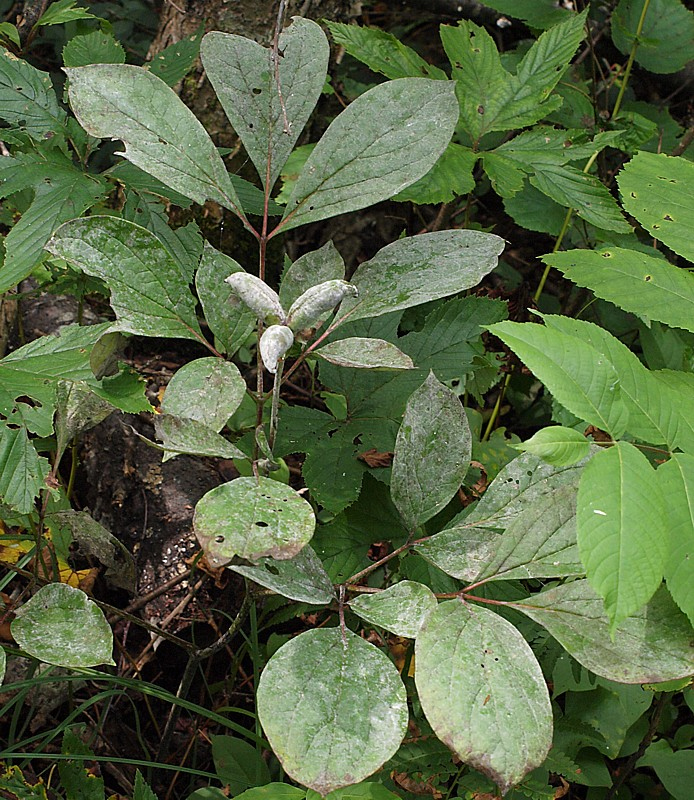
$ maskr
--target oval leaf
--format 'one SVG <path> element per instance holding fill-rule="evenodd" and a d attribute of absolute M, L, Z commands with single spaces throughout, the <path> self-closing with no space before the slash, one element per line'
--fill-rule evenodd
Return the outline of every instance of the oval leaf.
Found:
<path fill-rule="evenodd" d="M 420 583 L 412 581 L 402 581 L 377 594 L 362 594 L 350 601 L 350 608 L 359 616 L 366 621 L 383 628 L 399 636 L 410 638 L 416 637 L 426 616 L 437 607 L 436 597 L 428 587 Z"/>
<path fill-rule="evenodd" d="M 334 597 L 333 585 L 323 566 L 321 561 L 310 546 L 306 545 L 299 553 L 290 560 L 278 560 L 270 558 L 261 559 L 257 566 L 232 565 L 230 569 L 283 596 L 296 601 L 320 605 L 329 604 Z"/>
<path fill-rule="evenodd" d="M 210 198 L 243 217 L 243 211 L 225 166 L 215 146 L 203 126 L 173 90 L 150 71 L 141 67 L 122 64 L 100 64 L 65 70 L 69 78 L 68 92 L 71 106 L 80 124 L 93 136 L 124 141 L 126 159 L 200 205 Z"/>
<path fill-rule="evenodd" d="M 449 230 L 429 233 L 396 241 L 380 250 L 374 257 L 359 266 L 350 281 L 358 290 L 360 299 L 343 301 L 341 312 L 351 310 L 350 321 L 376 316 L 410 307 L 459 292 L 475 285 L 498 264 L 498 257 L 505 247 L 505 241 L 496 235 L 470 230 Z"/>
<path fill-rule="evenodd" d="M 539 431 L 527 441 L 517 445 L 512 445 L 515 449 L 533 453 L 549 463 L 559 466 L 568 466 L 576 463 L 590 453 L 590 442 L 578 431 L 560 426 L 552 426 Z"/>
<path fill-rule="evenodd" d="M 489 561 L 494 552 L 495 543 L 499 540 L 499 534 L 489 529 L 460 526 L 453 526 L 434 535 L 414 548 L 420 555 L 450 576 L 470 583 Z"/>
<path fill-rule="evenodd" d="M 245 37 L 214 31 L 204 36 L 201 47 L 201 58 L 208 77 L 232 126 L 241 139 L 264 184 L 269 176 L 268 190 L 272 188 L 319 98 L 325 82 L 329 56 L 329 44 L 320 26 L 311 20 L 294 17 L 291 25 L 282 32 L 279 39 L 279 69 L 275 72 L 270 50 Z M 268 152 L 273 156 L 268 176 Z M 277 75 L 280 83 L 281 95 L 277 85 Z"/>
<path fill-rule="evenodd" d="M 430 519 L 449 502 L 460 486 L 469 467 L 472 447 L 470 430 L 465 412 L 457 396 L 439 381 L 432 372 L 423 384 L 410 397 L 396 441 L 391 480 L 391 496 L 407 527 L 412 530 Z"/>
<path fill-rule="evenodd" d="M 515 627 L 494 612 L 455 600 L 441 604 L 426 620 L 416 640 L 416 683 L 423 710 L 434 731 L 463 761 L 491 778 L 504 793 L 545 760 L 552 742 L 552 713 L 548 691 L 539 665 L 531 649 Z"/>
<path fill-rule="evenodd" d="M 648 604 L 622 622 L 612 638 L 610 621 L 604 611 L 602 600 L 586 580 L 578 580 L 534 595 L 511 605 L 541 625 L 580 663 L 594 673 L 613 681 L 624 683 L 656 683 L 694 675 L 694 649 L 692 645 L 692 629 L 685 615 L 677 608 L 665 588 L 661 588 Z"/>
<path fill-rule="evenodd" d="M 391 343 L 384 340 L 359 337 L 352 337 L 332 342 L 312 352 L 318 356 L 329 362 L 338 366 L 373 369 L 413 369 L 415 365 L 410 357 L 404 353 Z"/>
<path fill-rule="evenodd" d="M 345 279 L 345 265 L 343 259 L 331 240 L 317 250 L 311 251 L 301 256 L 289 266 L 282 276 L 279 294 L 282 305 L 287 309 L 310 287 L 325 281 Z"/>
<path fill-rule="evenodd" d="M 49 664 L 72 668 L 89 667 L 103 664 L 114 665 L 112 658 L 113 641 L 112 632 L 101 610 L 80 590 L 61 583 L 45 585 L 26 603 L 16 611 L 16 618 L 11 624 L 12 633 L 19 646 L 29 654 Z"/>
<path fill-rule="evenodd" d="M 386 199 L 413 183 L 429 171 L 449 143 L 459 116 L 459 110 L 453 83 L 422 78 L 405 78 L 377 85 L 360 96 L 332 122 L 306 162 L 287 204 L 285 215 L 276 232 L 369 206 Z"/>
<path fill-rule="evenodd" d="M 111 291 L 111 305 L 117 318 L 119 330 L 146 336 L 203 339 L 195 312 L 195 301 L 179 268 L 168 251 L 154 234 L 134 223 L 112 216 L 93 216 L 88 218 L 72 220 L 60 226 L 46 246 L 48 251 L 72 264 L 85 273 L 103 279 Z"/>
<path fill-rule="evenodd" d="M 225 566 L 236 554 L 252 562 L 268 555 L 277 559 L 289 559 L 296 555 L 312 537 L 315 526 L 315 517 L 310 504 L 288 486 L 267 478 L 246 477 L 234 480 L 217 487 L 203 496 L 196 506 L 194 521 L 195 532 L 212 566 Z"/>
<path fill-rule="evenodd" d="M 289 776 L 324 796 L 333 790 L 360 782 L 381 767 L 398 749 L 406 732 L 408 719 L 406 691 L 395 666 L 380 650 L 349 631 L 333 628 L 309 630 L 287 643 L 271 658 L 260 679 L 257 696 L 258 715 L 269 742 Z"/>
<path fill-rule="evenodd" d="M 195 455 L 228 459 L 237 458 L 245 459 L 247 455 L 221 435 L 197 420 L 183 417 L 177 417 L 166 414 L 159 414 L 154 417 L 155 432 L 158 439 L 162 442 L 162 446 L 152 445 L 165 451 L 164 462 L 178 455 Z M 146 440 L 148 444 L 153 445 L 150 441 Z"/>
<path fill-rule="evenodd" d="M 240 404 L 246 392 L 246 385 L 237 367 L 233 364 L 214 357 L 196 359 L 186 364 L 177 371 L 167 387 L 161 405 L 162 412 L 170 415 L 193 419 L 218 432 L 225 424 Z"/>

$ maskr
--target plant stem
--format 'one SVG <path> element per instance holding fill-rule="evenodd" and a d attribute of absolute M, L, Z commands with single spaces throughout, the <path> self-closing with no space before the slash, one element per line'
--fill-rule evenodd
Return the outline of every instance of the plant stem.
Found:
<path fill-rule="evenodd" d="M 629 80 L 635 57 L 637 51 L 639 46 L 639 41 L 644 25 L 647 12 L 650 4 L 650 0 L 644 0 L 643 6 L 628 59 L 625 69 L 624 74 L 616 102 L 612 111 L 612 119 L 614 120 L 618 115 Z"/>
<path fill-rule="evenodd" d="M 274 380 L 272 395 L 270 427 L 268 442 L 271 453 L 273 451 L 279 422 L 279 408 L 280 394 L 282 379 L 282 374 L 284 363 L 284 358 L 280 358 L 278 362 L 276 374 Z"/>

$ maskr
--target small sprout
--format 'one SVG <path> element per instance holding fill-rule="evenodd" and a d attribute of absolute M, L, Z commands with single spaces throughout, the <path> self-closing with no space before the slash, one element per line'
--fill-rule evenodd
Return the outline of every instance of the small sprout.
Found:
<path fill-rule="evenodd" d="M 273 325 L 265 330 L 260 340 L 260 351 L 262 360 L 267 370 L 273 374 L 277 373 L 277 367 L 279 361 L 291 347 L 294 341 L 293 333 L 289 327 L 282 325 Z"/>
<path fill-rule="evenodd" d="M 309 288 L 290 307 L 285 323 L 294 331 L 299 331 L 315 327 L 321 322 L 321 318 L 325 313 L 330 311 L 348 296 L 357 297 L 358 293 L 357 288 L 346 281 L 337 279 L 327 281 Z"/>
<path fill-rule="evenodd" d="M 245 272 L 237 272 L 228 276 L 225 280 L 229 285 L 236 296 L 246 304 L 256 315 L 263 322 L 271 325 L 282 322 L 286 315 L 281 305 L 279 297 L 266 283 L 257 277 Z"/>

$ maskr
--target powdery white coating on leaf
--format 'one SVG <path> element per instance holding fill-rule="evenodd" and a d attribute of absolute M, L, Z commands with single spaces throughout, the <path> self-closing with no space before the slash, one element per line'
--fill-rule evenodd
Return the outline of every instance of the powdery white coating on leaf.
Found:
<path fill-rule="evenodd" d="M 315 526 L 315 517 L 311 505 L 288 486 L 267 478 L 246 477 L 237 479 L 212 489 L 197 504 L 194 517 L 194 529 L 209 562 L 214 566 L 224 566 L 236 555 L 252 561 L 268 556 L 278 559 L 289 559 L 296 555 L 312 537 Z"/>
<path fill-rule="evenodd" d="M 260 679 L 257 698 L 259 718 L 270 743 L 287 773 L 296 781 L 324 795 L 336 789 L 360 782 L 381 767 L 397 750 L 406 732 L 408 716 L 406 692 L 395 666 L 380 650 L 349 631 L 334 628 L 309 630 L 287 643 L 271 658 Z"/>
<path fill-rule="evenodd" d="M 586 580 L 580 580 L 542 592 L 515 604 L 515 608 L 546 628 L 559 643 L 581 664 L 596 674 L 614 681 L 624 683 L 656 683 L 685 677 L 694 674 L 694 652 L 692 628 L 686 617 L 677 607 L 664 587 L 659 589 L 648 604 L 621 622 L 615 632 L 613 641 L 610 634 L 610 623 L 604 611 L 603 601 Z"/>
<path fill-rule="evenodd" d="M 425 585 L 412 581 L 402 581 L 381 592 L 373 594 L 362 594 L 350 601 L 350 607 L 355 613 L 368 622 L 383 628 L 399 636 L 410 638 L 416 637 L 426 616 L 437 606 L 437 601 L 432 591 Z"/>
<path fill-rule="evenodd" d="M 287 313 L 286 324 L 294 331 L 298 331 L 319 325 L 325 313 L 331 311 L 347 297 L 357 298 L 358 294 L 357 288 L 345 280 L 330 280 L 310 287 L 299 297 L 294 302 Z"/>
<path fill-rule="evenodd" d="M 228 276 L 225 281 L 231 288 L 233 292 L 248 308 L 252 310 L 259 319 L 266 323 L 273 324 L 285 321 L 286 314 L 282 307 L 277 293 L 264 281 L 257 277 L 248 273 L 238 271 Z"/>
<path fill-rule="evenodd" d="M 437 736 L 449 746 L 467 764 L 489 776 L 505 793 L 529 772 L 544 762 L 552 742 L 552 713 L 548 691 L 539 665 L 531 649 L 515 627 L 494 612 L 455 600 L 441 604 L 426 620 L 416 640 L 416 683 L 422 707 Z"/>
<path fill-rule="evenodd" d="M 469 583 L 477 576 L 493 555 L 499 534 L 490 529 L 470 527 L 461 525 L 445 529 L 414 547 L 415 551 L 443 571 L 455 578 Z"/>
<path fill-rule="evenodd" d="M 390 342 L 384 340 L 360 337 L 352 337 L 332 342 L 312 352 L 318 356 L 335 365 L 348 367 L 372 369 L 413 369 L 415 365 L 411 358 Z"/>
<path fill-rule="evenodd" d="M 301 256 L 289 266 L 282 276 L 279 293 L 281 301 L 284 307 L 290 307 L 301 294 L 316 283 L 331 280 L 343 279 L 345 274 L 345 265 L 343 259 L 331 240 L 318 249 L 307 253 Z"/>
<path fill-rule="evenodd" d="M 45 585 L 26 603 L 16 611 L 16 617 L 11 626 L 12 633 L 19 646 L 31 655 L 44 662 L 63 667 L 91 667 L 103 664 L 113 665 L 112 655 L 113 643 L 112 631 L 101 610 L 80 590 L 61 583 Z"/>
<path fill-rule="evenodd" d="M 293 333 L 289 327 L 282 325 L 272 325 L 265 330 L 261 337 L 259 345 L 261 357 L 265 368 L 272 374 L 276 374 L 279 361 L 293 345 L 294 339 Z"/>

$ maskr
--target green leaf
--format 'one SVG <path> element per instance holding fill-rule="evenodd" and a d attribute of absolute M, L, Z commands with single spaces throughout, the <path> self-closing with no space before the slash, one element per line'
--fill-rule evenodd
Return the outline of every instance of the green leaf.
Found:
<path fill-rule="evenodd" d="M 146 336 L 184 338 L 199 341 L 203 339 L 195 312 L 195 302 L 179 269 L 168 251 L 152 233 L 133 223 L 111 216 L 93 216 L 88 218 L 72 220 L 59 228 L 46 247 L 53 254 L 66 260 L 86 273 L 104 279 L 111 291 L 111 305 L 117 317 L 119 330 Z"/>
<path fill-rule="evenodd" d="M 84 760 L 80 758 L 75 759 L 70 758 L 58 761 L 58 768 L 61 786 L 64 788 L 66 795 L 81 800 L 105 800 L 104 779 L 88 772 Z M 85 756 L 91 759 L 95 758 L 93 751 L 82 739 L 79 734 L 84 734 L 84 729 L 80 726 L 73 728 L 66 728 L 63 734 L 62 751 L 63 755 Z"/>
<path fill-rule="evenodd" d="M 90 33 L 73 37 L 65 46 L 62 52 L 63 62 L 66 67 L 79 67 L 94 64 L 102 64 L 106 63 L 121 64 L 125 63 L 126 57 L 125 49 L 111 34 L 105 31 L 94 31 Z"/>
<path fill-rule="evenodd" d="M 502 13 L 525 21 L 529 27 L 545 29 L 566 19 L 571 13 L 567 8 L 557 4 L 555 0 L 490 0 L 484 4 Z"/>
<path fill-rule="evenodd" d="M 3 159 L 2 172 L 6 177 L 8 167 L 14 167 L 30 180 L 37 168 L 41 173 L 30 186 L 34 194 L 33 201 L 4 239 L 6 255 L 0 274 L 0 291 L 5 291 L 22 281 L 42 260 L 46 243 L 59 225 L 80 215 L 97 201 L 105 193 L 103 184 L 75 168 L 62 154 L 53 156 L 49 159 L 35 158 L 22 154 L 15 159 L 11 157 Z M 5 184 L 3 191 L 13 188 Z"/>
<path fill-rule="evenodd" d="M 665 498 L 665 509 L 671 542 L 671 547 L 665 566 L 665 576 L 668 588 L 676 603 L 694 625 L 694 455 L 685 453 L 675 453 L 669 461 L 659 467 L 656 474 Z"/>
<path fill-rule="evenodd" d="M 505 793 L 529 772 L 544 762 L 552 742 L 552 714 L 548 691 L 539 665 L 530 648 L 515 627 L 492 611 L 453 600 L 441 604 L 426 620 L 416 639 L 416 684 L 423 710 L 434 731 L 465 763 L 490 777 Z"/>
<path fill-rule="evenodd" d="M 428 172 L 449 143 L 459 115 L 452 83 L 421 78 L 404 78 L 378 85 L 361 95 L 332 122 L 310 155 L 288 201 L 283 219 L 276 232 L 369 206 L 393 196 Z"/>
<path fill-rule="evenodd" d="M 161 411 L 167 414 L 196 420 L 217 432 L 222 429 L 241 402 L 246 392 L 246 385 L 237 367 L 233 364 L 217 358 L 209 357 L 188 362 L 177 371 L 167 386 L 161 405 Z"/>
<path fill-rule="evenodd" d="M 145 781 L 139 769 L 136 772 L 133 790 L 133 800 L 157 800 L 157 797 Z"/>
<path fill-rule="evenodd" d="M 508 345 L 566 409 L 579 418 L 619 438 L 624 432 L 628 424 L 628 412 L 620 396 L 618 375 L 609 360 L 589 344 L 562 333 L 534 323 L 501 322 L 487 327 L 490 331 Z"/>
<path fill-rule="evenodd" d="M 617 203 L 604 185 L 597 178 L 569 165 L 557 166 L 548 164 L 537 167 L 535 173 L 530 179 L 530 183 L 543 193 L 562 206 L 574 209 L 577 215 L 598 228 L 623 233 L 630 233 L 632 228 L 624 218 Z"/>
<path fill-rule="evenodd" d="M 77 0 L 58 0 L 51 4 L 41 16 L 36 24 L 38 26 L 45 26 L 61 24 L 82 19 L 99 19 L 95 15 L 90 13 L 85 8 L 76 7 Z"/>
<path fill-rule="evenodd" d="M 94 427 L 108 417 L 116 409 L 111 403 L 94 393 L 91 388 L 85 383 L 77 381 L 58 381 L 56 395 L 56 407 L 54 424 L 56 436 L 56 460 L 60 460 L 71 440 L 79 434 Z"/>
<path fill-rule="evenodd" d="M 280 66 L 273 65 L 271 51 L 245 37 L 216 31 L 207 34 L 202 41 L 201 56 L 208 77 L 232 126 L 240 138 L 267 191 L 271 190 L 318 100 L 325 82 L 329 56 L 328 42 L 320 26 L 310 20 L 295 16 L 290 26 L 281 33 L 279 41 Z M 273 159 L 268 169 L 268 152 Z"/>
<path fill-rule="evenodd" d="M 271 658 L 260 679 L 257 696 L 258 716 L 271 745 L 290 778 L 324 795 L 334 790 L 359 782 L 380 768 L 397 750 L 406 732 L 408 717 L 406 692 L 395 667 L 385 654 L 350 631 L 333 628 L 310 630 L 289 641 Z"/>
<path fill-rule="evenodd" d="M 232 273 L 243 271 L 242 267 L 233 259 L 217 250 L 206 242 L 204 248 L 200 265 L 195 278 L 196 287 L 204 312 L 206 320 L 215 336 L 221 343 L 228 356 L 232 355 L 244 344 L 255 328 L 257 320 L 252 311 L 242 303 L 234 302 L 235 295 L 225 279 Z"/>
<path fill-rule="evenodd" d="M 247 789 L 270 783 L 270 775 L 267 765 L 263 759 L 261 751 L 246 741 L 231 736 L 221 735 L 212 735 L 211 739 L 212 747 L 212 755 L 217 775 L 223 786 L 228 788 L 229 793 L 235 796 Z"/>
<path fill-rule="evenodd" d="M 513 446 L 514 448 L 524 452 L 530 452 L 538 456 L 548 463 L 560 466 L 568 466 L 576 463 L 586 457 L 590 450 L 590 442 L 578 431 L 560 426 L 553 426 L 542 429 L 524 443 Z"/>
<path fill-rule="evenodd" d="M 637 251 L 614 247 L 596 251 L 576 250 L 544 256 L 543 261 L 563 272 L 566 278 L 581 286 L 588 287 L 599 297 L 614 303 L 625 310 L 653 320 L 694 332 L 694 277 L 686 270 L 676 267 L 661 259 Z"/>
<path fill-rule="evenodd" d="M 694 751 L 690 749 L 673 751 L 666 739 L 660 739 L 649 745 L 643 757 L 638 761 L 636 767 L 652 767 L 664 788 L 674 800 L 688 800 L 691 793 L 691 777 L 694 772 Z"/>
<path fill-rule="evenodd" d="M 694 15 L 680 0 L 651 0 L 639 38 L 635 61 L 647 70 L 657 73 L 673 73 L 683 68 L 694 56 Z M 623 53 L 628 54 L 636 37 L 636 32 L 642 12 L 642 0 L 621 0 L 612 16 L 611 32 L 614 43 Z"/>
<path fill-rule="evenodd" d="M 381 592 L 374 594 L 360 594 L 349 602 L 350 608 L 360 617 L 370 623 L 383 628 L 398 636 L 415 639 L 425 619 L 437 606 L 435 595 L 426 585 L 412 581 L 401 581 Z"/>
<path fill-rule="evenodd" d="M 173 87 L 187 75 L 193 67 L 200 53 L 200 47 L 204 31 L 204 24 L 201 24 L 197 31 L 170 45 L 152 57 L 151 61 L 146 65 L 151 72 L 162 80 L 169 86 Z"/>
<path fill-rule="evenodd" d="M 408 529 L 412 531 L 431 518 L 447 504 L 460 487 L 469 467 L 472 443 L 467 417 L 457 396 L 439 381 L 432 372 L 409 399 L 396 442 L 391 481 L 391 496 Z"/>
<path fill-rule="evenodd" d="M 500 537 L 493 530 L 462 525 L 452 525 L 423 542 L 416 545 L 414 550 L 425 559 L 450 576 L 468 583 L 472 582 L 493 556 L 495 546 Z"/>
<path fill-rule="evenodd" d="M 634 216 L 650 235 L 667 245 L 672 250 L 690 261 L 694 261 L 694 247 L 691 240 L 691 230 L 694 225 L 694 199 L 688 187 L 694 184 L 694 163 L 683 158 L 639 151 L 617 176 L 624 207 L 628 213 Z"/>
<path fill-rule="evenodd" d="M 436 204 L 452 202 L 456 197 L 466 195 L 474 189 L 476 185 L 473 170 L 480 156 L 469 149 L 454 143 L 450 143 L 434 166 L 420 179 L 393 197 L 394 201 L 409 201 L 419 204 Z"/>
<path fill-rule="evenodd" d="M 446 80 L 446 72 L 429 64 L 412 49 L 401 42 L 393 35 L 378 29 L 327 21 L 327 25 L 335 43 L 344 48 L 347 53 L 366 64 L 369 68 L 384 75 L 391 80 L 408 77 L 425 77 Z"/>
<path fill-rule="evenodd" d="M 226 459 L 239 458 L 245 459 L 246 455 L 238 448 L 203 422 L 196 419 L 160 414 L 154 418 L 156 436 L 162 441 L 161 449 L 165 451 L 163 462 L 182 454 L 222 458 Z M 147 444 L 153 444 L 147 440 Z"/>
<path fill-rule="evenodd" d="M 47 459 L 40 457 L 28 437 L 25 427 L 10 428 L 0 420 L 0 494 L 3 504 L 23 514 L 30 514 L 34 509 L 34 500 L 45 487 L 44 481 L 49 471 L 49 465 Z"/>
<path fill-rule="evenodd" d="M 42 140 L 45 134 L 63 130 L 67 115 L 59 105 L 49 74 L 36 69 L 2 47 L 0 51 L 0 119 L 27 132 L 36 140 Z"/>
<path fill-rule="evenodd" d="M 170 188 L 160 181 L 127 160 L 122 160 L 103 174 L 130 189 L 135 189 L 139 196 L 150 194 L 160 198 L 165 198 L 175 205 L 188 209 L 192 203 L 190 199 Z"/>
<path fill-rule="evenodd" d="M 350 321 L 376 316 L 444 297 L 474 286 L 495 267 L 506 242 L 496 235 L 470 230 L 448 230 L 424 234 L 400 240 L 384 247 L 372 258 L 358 266 L 350 282 L 359 290 L 359 299 L 342 302 L 341 313 L 356 307 L 350 317 Z"/>
<path fill-rule="evenodd" d="M 252 561 L 268 556 L 278 559 L 289 559 L 294 557 L 312 537 L 315 526 L 315 516 L 309 503 L 289 487 L 267 478 L 247 477 L 234 480 L 217 487 L 206 493 L 196 506 L 194 521 L 195 531 L 208 560 L 214 566 L 226 565 L 235 554 Z"/>
<path fill-rule="evenodd" d="M 297 555 L 288 560 L 278 560 L 270 558 L 261 558 L 257 566 L 231 565 L 230 569 L 283 596 L 296 601 L 320 605 L 328 605 L 334 598 L 335 594 L 332 583 L 321 562 L 310 545 L 306 545 Z"/>
<path fill-rule="evenodd" d="M 631 443 L 619 442 L 594 456 L 584 469 L 579 486 L 577 505 L 578 546 L 588 579 L 595 590 L 604 598 L 606 610 L 613 632 L 621 622 L 648 602 L 660 584 L 668 555 L 670 537 L 664 499 L 655 473 L 645 456 Z"/>
<path fill-rule="evenodd" d="M 404 353 L 391 343 L 384 340 L 359 337 L 352 337 L 331 342 L 313 351 L 314 355 L 338 366 L 373 369 L 413 369 L 415 365 L 410 357 Z"/>
<path fill-rule="evenodd" d="M 542 34 L 531 47 L 519 63 L 516 75 L 512 75 L 503 68 L 494 40 L 484 29 L 466 20 L 461 20 L 456 27 L 442 25 L 441 36 L 444 47 L 453 67 L 453 76 L 457 83 L 461 114 L 461 125 L 477 143 L 484 134 L 494 131 L 505 131 L 528 126 L 547 116 L 561 105 L 561 99 L 552 93 L 584 35 L 586 12 L 571 17 Z"/>
<path fill-rule="evenodd" d="M 61 583 L 46 585 L 39 589 L 33 597 L 15 611 L 16 616 L 11 625 L 12 634 L 21 648 L 32 656 L 51 665 L 74 668 L 90 667 L 102 664 L 115 665 L 111 657 L 113 642 L 111 629 L 101 610 L 80 590 Z"/>
<path fill-rule="evenodd" d="M 69 91 L 70 103 L 80 124 L 93 136 L 124 141 L 126 158 L 170 187 L 200 204 L 211 198 L 243 218 L 241 206 L 223 162 L 209 136 L 195 116 L 166 84 L 144 68 L 124 64 L 120 65 L 94 65 L 65 70 L 70 80 Z"/>
<path fill-rule="evenodd" d="M 236 796 L 235 800 L 303 800 L 306 796 L 306 790 L 300 788 L 286 783 L 268 783 L 266 785 L 252 788 L 247 790 Z M 188 800 L 198 800 L 192 796 Z M 201 797 L 199 800 L 208 800 Z M 210 798 L 209 800 L 215 800 L 214 798 Z"/>
<path fill-rule="evenodd" d="M 475 583 L 497 580 L 561 577 L 585 574 L 585 570 L 579 556 L 576 533 L 576 489 L 571 486 L 564 486 L 540 498 L 533 504 L 523 510 L 508 526 L 503 534 L 493 541 L 493 551 L 489 560 L 474 579 Z"/>
<path fill-rule="evenodd" d="M 7 22 L 0 22 L 0 35 L 5 37 L 20 49 L 21 47 L 21 40 L 17 28 L 14 24 Z"/>
<path fill-rule="evenodd" d="M 0 684 L 4 679 L 6 668 L 6 654 L 4 648 L 0 648 Z"/>
<path fill-rule="evenodd" d="M 306 291 L 316 285 L 331 280 L 343 280 L 345 276 L 345 265 L 342 257 L 330 239 L 327 243 L 317 250 L 311 251 L 298 258 L 283 274 L 280 286 L 279 295 L 282 306 L 288 309 Z"/>
<path fill-rule="evenodd" d="M 0 412 L 12 425 L 24 425 L 31 432 L 44 437 L 52 434 L 57 382 L 61 380 L 80 381 L 91 381 L 93 377 L 90 365 L 89 350 L 100 337 L 112 327 L 109 323 L 90 326 L 73 325 L 62 328 L 59 336 L 43 336 L 12 352 L 0 361 Z"/>
<path fill-rule="evenodd" d="M 694 651 L 691 646 L 692 628 L 685 615 L 680 612 L 664 587 L 660 588 L 648 604 L 624 620 L 612 636 L 612 626 L 604 611 L 603 601 L 585 580 L 578 580 L 531 596 L 510 605 L 547 629 L 554 638 L 582 665 L 596 674 L 611 680 L 623 683 L 650 683 L 676 679 L 694 674 Z"/>

